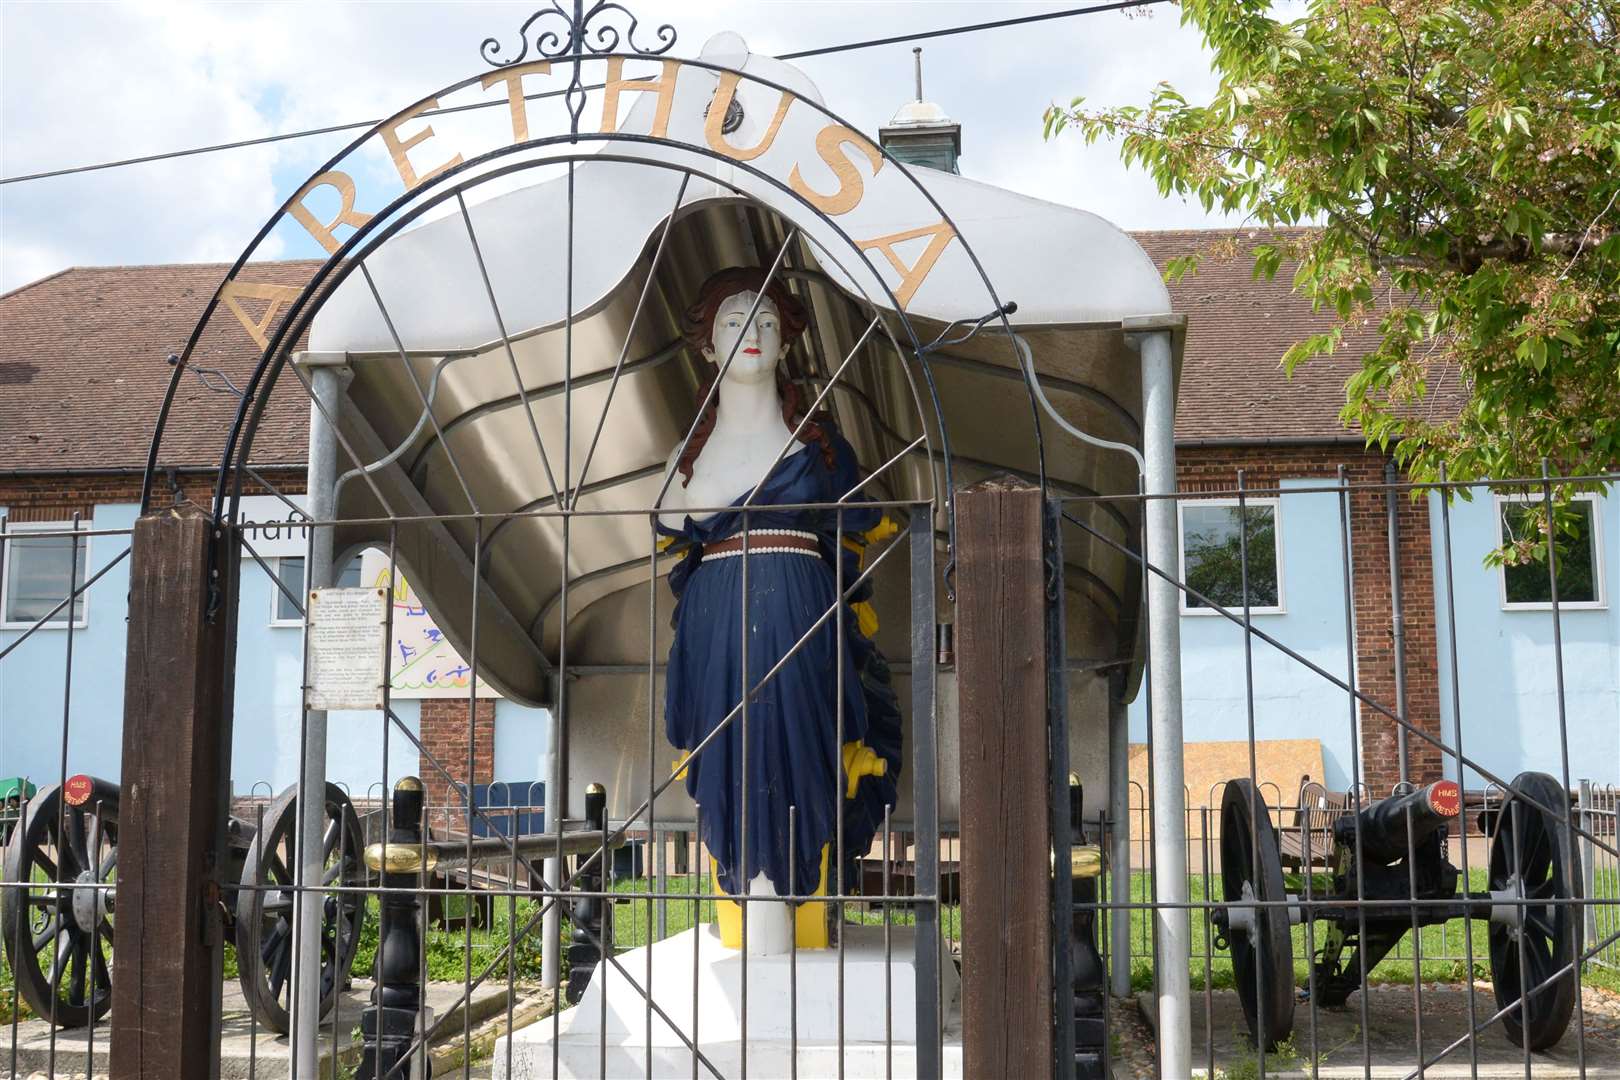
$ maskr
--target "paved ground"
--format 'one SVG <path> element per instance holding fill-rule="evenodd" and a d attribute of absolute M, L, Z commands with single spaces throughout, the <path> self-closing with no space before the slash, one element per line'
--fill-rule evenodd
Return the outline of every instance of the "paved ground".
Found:
<path fill-rule="evenodd" d="M 85 1077 L 87 1050 L 92 1050 L 97 1078 L 108 1068 L 109 1023 L 105 1020 L 97 1025 L 92 1036 L 88 1029 L 67 1029 L 56 1031 L 53 1064 L 50 1027 L 44 1021 L 32 1020 L 18 1025 L 16 1075 L 19 1079 Z M 288 1039 L 255 1026 L 238 984 L 232 981 L 225 988 L 221 1056 L 221 1079 L 230 1080 L 252 1077 L 256 1080 L 281 1080 L 287 1076 Z M 356 1044 L 352 1037 L 372 987 L 368 980 L 357 980 L 340 1000 L 336 1030 L 338 1055 L 347 1059 Z M 482 986 L 475 993 L 471 1015 L 475 1038 L 480 1024 L 492 1018 L 504 1022 L 506 991 L 504 983 Z M 429 983 L 429 1005 L 443 1016 L 460 998 L 460 984 Z M 0 1047 L 0 1080 L 12 1077 L 9 1028 Z M 323 1076 L 333 1052 L 332 1025 L 324 1024 L 322 1034 Z M 452 1018 L 445 1027 L 459 1037 L 463 1027 L 459 1020 Z M 488 1076 L 487 1066 L 481 1075 L 474 1066 L 473 1077 Z"/>
<path fill-rule="evenodd" d="M 1359 998 L 1352 997 L 1347 1008 L 1317 1012 L 1316 1071 L 1311 1070 L 1310 1013 L 1302 1007 L 1296 1014 L 1293 1045 L 1267 1057 L 1266 1076 L 1280 1079 L 1315 1076 L 1330 1080 L 1364 1076 Z M 1477 1041 L 1478 1071 L 1474 1071 L 1466 1045 L 1423 1072 L 1431 1080 L 1465 1077 L 1500 1078 L 1533 1076 L 1534 1080 L 1557 1080 L 1582 1076 L 1574 1019 L 1570 1030 L 1552 1051 L 1533 1055 L 1527 1072 L 1522 1051 L 1507 1040 L 1498 1026 L 1481 1033 Z M 1413 990 L 1408 987 L 1375 987 L 1368 996 L 1371 1075 L 1382 1080 L 1416 1075 Z M 1214 1031 L 1216 1076 L 1256 1077 L 1259 1071 L 1236 992 L 1219 990 L 1210 997 L 1211 1025 L 1201 995 L 1194 996 L 1194 1064 L 1199 1076 L 1207 1075 L 1210 1026 Z M 1585 995 L 1585 1076 L 1591 1080 L 1620 1080 L 1620 997 L 1587 987 Z M 1467 989 L 1453 985 L 1427 985 L 1423 993 L 1423 1048 L 1429 1060 L 1468 1030 Z M 1137 999 L 1145 1012 L 1120 1024 L 1115 1077 L 1136 1079 L 1154 1077 L 1153 1029 L 1143 1016 L 1151 1016 L 1151 1000 L 1144 995 Z M 1489 983 L 1476 983 L 1476 1007 L 1481 1021 L 1494 1010 Z"/>

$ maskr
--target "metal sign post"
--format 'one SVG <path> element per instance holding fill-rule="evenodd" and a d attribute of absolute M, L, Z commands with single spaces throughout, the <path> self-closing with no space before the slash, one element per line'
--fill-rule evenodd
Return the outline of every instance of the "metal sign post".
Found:
<path fill-rule="evenodd" d="M 298 887 L 294 935 L 292 1029 L 289 1044 L 290 1067 L 294 1076 L 315 1076 L 318 1065 L 318 1036 L 321 1007 L 321 953 L 323 902 L 319 889 L 324 871 L 325 798 L 326 787 L 327 711 L 311 709 L 305 711 L 303 754 L 299 780 Z M 324 522 L 334 519 L 338 450 L 335 427 L 349 375 L 343 354 L 300 353 L 293 360 L 308 369 L 312 393 L 308 469 L 308 510 L 313 521 Z M 329 585 L 333 582 L 333 529 L 312 527 L 305 576 L 305 600 L 312 589 Z"/>

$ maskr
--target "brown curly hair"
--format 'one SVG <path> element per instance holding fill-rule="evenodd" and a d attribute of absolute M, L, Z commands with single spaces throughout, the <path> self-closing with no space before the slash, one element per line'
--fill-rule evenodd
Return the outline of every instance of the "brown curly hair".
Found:
<path fill-rule="evenodd" d="M 701 361 L 705 352 L 713 349 L 712 330 L 717 312 L 726 299 L 743 292 L 764 293 L 775 305 L 780 317 L 784 343 L 799 337 L 808 325 L 808 315 L 802 303 L 778 280 L 767 281 L 767 272 L 759 268 L 735 267 L 716 272 L 702 284 L 696 302 L 685 311 L 682 330 L 685 343 Z M 828 428 L 831 416 L 820 410 L 799 427 L 800 422 L 806 420 L 804 399 L 799 384 L 790 373 L 791 354 L 776 366 L 776 381 L 784 422 L 803 444 L 820 446 L 822 459 L 829 470 L 834 467 L 835 455 Z M 691 438 L 677 463 L 684 487 L 690 482 L 694 464 L 716 425 L 720 394 L 716 391 L 695 427 Z M 720 372 L 716 366 L 709 374 L 699 392 L 699 400 L 707 398 Z"/>

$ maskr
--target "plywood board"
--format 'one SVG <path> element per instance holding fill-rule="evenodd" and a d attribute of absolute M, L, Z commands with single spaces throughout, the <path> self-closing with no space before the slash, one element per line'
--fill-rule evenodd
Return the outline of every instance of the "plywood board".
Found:
<path fill-rule="evenodd" d="M 1222 792 L 1219 786 L 1229 779 L 1250 776 L 1249 743 L 1244 740 L 1187 743 L 1183 755 L 1189 809 L 1188 834 L 1190 840 L 1204 836 L 1200 808 L 1210 807 L 1211 836 L 1218 835 L 1218 816 Z M 1279 805 L 1294 805 L 1304 777 L 1320 782 L 1325 772 L 1321 743 L 1316 739 L 1262 740 L 1255 742 L 1255 772 L 1262 796 L 1274 811 Z M 1147 745 L 1134 743 L 1130 745 L 1129 766 L 1132 785 L 1131 804 L 1135 809 L 1144 806 L 1149 789 Z"/>

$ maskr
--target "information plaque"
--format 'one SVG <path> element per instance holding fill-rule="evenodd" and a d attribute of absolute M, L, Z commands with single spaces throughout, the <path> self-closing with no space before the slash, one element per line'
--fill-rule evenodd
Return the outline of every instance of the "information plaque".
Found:
<path fill-rule="evenodd" d="M 307 619 L 309 680 L 305 695 L 306 708 L 319 710 L 380 709 L 383 705 L 386 612 L 387 595 L 385 588 L 363 587 L 359 588 L 322 588 L 311 591 Z"/>

